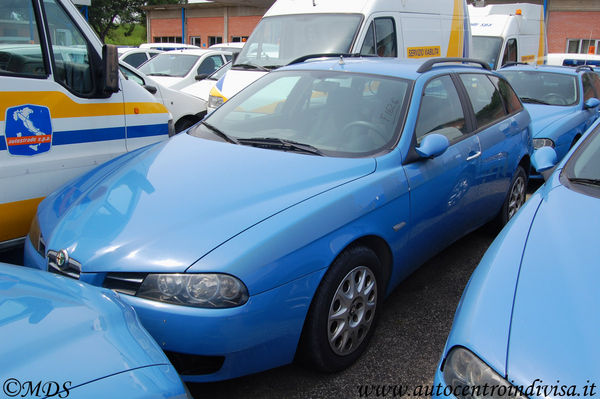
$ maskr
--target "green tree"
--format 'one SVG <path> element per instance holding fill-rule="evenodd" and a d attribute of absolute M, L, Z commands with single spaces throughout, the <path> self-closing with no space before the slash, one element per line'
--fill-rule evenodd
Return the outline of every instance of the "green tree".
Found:
<path fill-rule="evenodd" d="M 122 24 L 131 24 L 132 27 L 138 24 L 145 24 L 144 12 L 141 7 L 147 5 L 170 4 L 187 3 L 187 0 L 93 0 L 89 12 L 89 22 L 103 41 L 104 41 L 109 31 L 113 30 Z"/>

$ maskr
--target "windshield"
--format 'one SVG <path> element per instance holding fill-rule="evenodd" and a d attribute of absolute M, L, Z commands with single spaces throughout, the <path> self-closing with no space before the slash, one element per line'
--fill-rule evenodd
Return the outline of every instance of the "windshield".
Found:
<path fill-rule="evenodd" d="M 407 80 L 344 72 L 322 71 L 284 71 L 268 74 L 225 103 L 206 118 L 203 123 L 190 130 L 189 134 L 199 137 L 214 139 L 220 138 L 233 143 L 289 151 L 291 143 L 319 155 L 347 157 L 359 157 L 368 156 L 391 149 L 396 142 L 398 125 L 404 114 L 405 103 L 411 82 Z"/>
<path fill-rule="evenodd" d="M 584 192 L 591 193 L 596 196 L 600 196 L 600 127 L 596 127 L 595 131 L 583 142 L 569 160 L 565 166 L 563 175 L 560 177 L 565 177 L 570 181 L 570 186 Z"/>
<path fill-rule="evenodd" d="M 174 53 L 162 53 L 149 60 L 138 68 L 139 70 L 149 76 L 162 76 L 183 77 L 187 75 L 200 57 L 201 56 L 188 54 Z"/>
<path fill-rule="evenodd" d="M 305 55 L 325 53 L 348 53 L 362 18 L 362 15 L 348 14 L 308 14 L 306 15 L 283 15 L 263 18 L 257 26 L 241 51 L 234 65 L 254 64 L 263 67 L 272 68 L 285 65 L 298 58 Z"/>
<path fill-rule="evenodd" d="M 500 72 L 509 82 L 523 102 L 550 105 L 568 106 L 577 103 L 578 99 L 578 88 L 576 76 L 549 72 L 543 72 L 539 70 L 529 71 L 504 70 Z"/>
<path fill-rule="evenodd" d="M 489 64 L 492 69 L 496 68 L 503 40 L 499 37 L 479 36 L 472 36 L 472 43 L 471 58 L 472 58 L 484 61 Z"/>

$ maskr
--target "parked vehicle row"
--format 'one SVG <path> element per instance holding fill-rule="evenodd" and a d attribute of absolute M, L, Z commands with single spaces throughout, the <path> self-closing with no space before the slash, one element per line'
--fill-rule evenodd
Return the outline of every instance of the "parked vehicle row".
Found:
<path fill-rule="evenodd" d="M 532 163 L 545 177 L 598 117 L 600 82 L 590 67 L 574 69 L 514 65 L 493 73 L 485 62 L 460 58 L 434 58 L 427 61 L 399 60 L 395 27 L 432 19 L 449 25 L 433 36 L 451 34 L 447 52 L 467 53 L 469 40 L 449 32 L 467 32 L 464 2 L 453 2 L 453 13 L 374 15 L 352 22 L 337 33 L 360 33 L 362 53 L 389 57 L 357 57 L 342 53 L 333 56 L 287 54 L 261 30 L 255 47 L 251 38 L 232 67 L 229 54 L 212 50 L 179 50 L 162 53 L 144 63 L 138 71 L 122 63 L 118 69 L 116 48 L 101 45 L 68 0 L 8 1 L 20 24 L 29 20 L 31 39 L 27 44 L 0 43 L 0 81 L 7 82 L 3 155 L 8 186 L 39 190 L 0 202 L 3 241 L 9 241 L 37 207 L 25 244 L 25 265 L 63 276 L 0 267 L 0 286 L 12 300 L 5 329 L 24 330 L 23 318 L 47 331 L 60 327 L 49 322 L 65 307 L 81 327 L 104 333 L 84 341 L 87 346 L 117 348 L 118 356 L 107 351 L 87 352 L 107 363 L 92 373 L 82 365 L 75 388 L 90 395 L 116 383 L 146 398 L 148 389 L 165 392 L 162 397 L 185 397 L 186 392 L 168 360 L 186 381 L 215 381 L 253 373 L 300 360 L 321 371 L 332 372 L 347 368 L 364 352 L 373 333 L 386 296 L 419 265 L 461 237 L 486 223 L 507 224 L 523 205 Z M 471 314 L 450 338 L 436 377 L 450 386 L 492 382 L 506 385 L 530 381 L 533 375 L 514 355 L 516 367 L 495 355 L 520 350 L 536 337 L 523 320 L 538 303 L 518 314 L 517 294 L 529 298 L 535 290 L 519 291 L 518 281 L 528 288 L 524 266 L 551 231 L 554 221 L 541 223 L 539 238 L 531 218 L 528 226 L 499 237 L 523 251 L 509 254 L 514 264 L 496 274 L 494 283 L 513 287 L 496 298 L 484 298 L 494 287 L 476 292 L 474 301 L 501 308 L 494 342 L 478 347 Z M 561 190 L 595 198 L 595 135 L 589 134 L 571 161 L 561 163 L 563 172 L 520 213 L 543 218 L 542 203 Z M 234 71 L 236 66 L 245 70 L 274 69 L 208 114 L 193 111 L 206 104 L 202 101 L 177 92 L 210 75 Z M 93 157 L 79 157 L 77 151 L 90 142 L 101 142 L 113 152 Z M 275 26 L 292 14 L 281 2 L 262 22 Z M 43 371 L 55 363 L 31 353 L 27 360 Z M 439 46 L 402 49 L 408 56 L 439 51 Z M 23 337 L 26 346 L 41 333 L 31 327 Z M 186 133 L 158 142 L 166 128 Z M 30 286 L 44 287 L 30 295 L 8 291 L 14 286 L 28 292 Z M 567 203 L 560 198 L 547 212 L 552 214 Z M 62 34 L 45 37 L 46 32 L 60 27 Z M 325 6 L 315 13 L 332 18 Z M 126 342 L 112 342 L 109 330 Z M 66 351 L 82 350 L 78 340 Z M 254 63 L 282 61 L 289 66 Z M 95 306 L 106 298 L 113 306 Z M 148 352 L 135 358 L 140 345 Z M 170 104 L 181 114 L 166 111 Z M 539 355 L 531 345 L 530 357 Z M 464 369 L 477 370 L 465 377 Z"/>
<path fill-rule="evenodd" d="M 40 206 L 25 248 L 25 265 L 46 269 L 120 292 L 122 299 L 134 307 L 147 330 L 160 342 L 186 381 L 212 381 L 244 375 L 289 363 L 298 355 L 320 370 L 333 371 L 348 367 L 363 352 L 371 336 L 386 295 L 417 266 L 457 239 L 492 219 L 505 224 L 524 202 L 531 148 L 530 117 L 505 79 L 480 67 L 455 64 L 456 59 L 440 59 L 424 63 L 409 63 L 391 59 L 337 59 L 302 63 L 273 71 L 217 109 L 186 133 L 111 161 L 47 197 Z M 184 178 L 172 179 L 186 170 Z"/>
<path fill-rule="evenodd" d="M 455 319 L 435 375 L 435 384 L 442 388 L 437 392 L 446 392 L 445 397 L 495 396 L 536 398 L 570 396 L 593 396 L 597 393 L 600 370 L 597 361 L 600 354 L 595 332 L 600 325 L 598 314 L 586 310 L 598 308 L 599 303 L 596 287 L 598 276 L 597 240 L 593 230 L 600 222 L 597 211 L 600 201 L 600 121 L 596 122 L 558 165 L 547 181 L 529 200 L 517 216 L 513 218 L 492 244 L 471 277 L 456 312 Z M 545 147 L 534 154 L 533 162 L 540 172 L 548 171 L 556 162 L 556 155 L 552 147 Z"/>

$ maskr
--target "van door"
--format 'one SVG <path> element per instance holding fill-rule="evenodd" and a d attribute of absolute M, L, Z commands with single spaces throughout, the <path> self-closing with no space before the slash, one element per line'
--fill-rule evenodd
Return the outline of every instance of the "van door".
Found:
<path fill-rule="evenodd" d="M 60 0 L 3 0 L 0 4 L 0 13 L 3 19 L 0 25 L 0 186 L 0 242 L 22 237 L 27 233 L 30 222 L 41 199 L 69 180 L 89 169 L 125 151 L 125 122 L 123 112 L 123 96 L 121 92 L 110 95 L 104 93 L 98 94 L 101 58 Z"/>
<path fill-rule="evenodd" d="M 367 55 L 385 57 L 398 57 L 398 36 L 397 23 L 393 16 L 380 15 L 372 18 L 368 25 L 366 32 L 362 40 L 362 44 L 360 48 L 360 54 Z"/>

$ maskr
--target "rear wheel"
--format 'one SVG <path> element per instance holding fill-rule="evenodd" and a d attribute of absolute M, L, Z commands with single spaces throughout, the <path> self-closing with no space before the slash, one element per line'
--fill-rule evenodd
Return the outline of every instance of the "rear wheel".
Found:
<path fill-rule="evenodd" d="M 311 305 L 303 332 L 299 350 L 299 357 L 312 366 L 323 372 L 334 372 L 347 368 L 357 360 L 367 347 L 374 330 L 378 314 L 381 310 L 385 288 L 383 267 L 373 251 L 365 247 L 357 246 L 345 250 L 333 263 L 321 282 Z"/>

